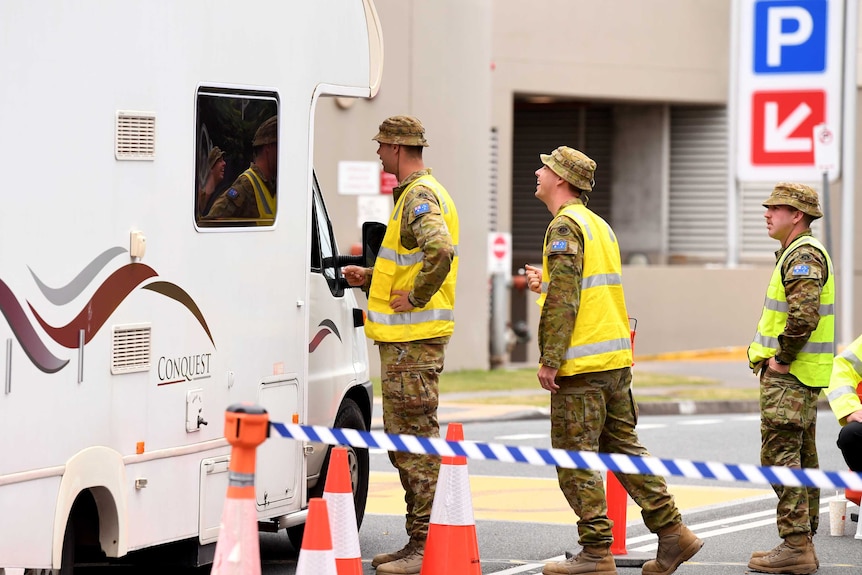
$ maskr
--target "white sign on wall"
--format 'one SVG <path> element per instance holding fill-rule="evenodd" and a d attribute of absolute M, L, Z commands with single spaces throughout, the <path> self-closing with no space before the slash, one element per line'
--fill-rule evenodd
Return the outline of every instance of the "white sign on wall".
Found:
<path fill-rule="evenodd" d="M 819 181 L 823 176 L 816 166 L 814 127 L 821 124 L 829 124 L 836 161 L 829 173 L 831 180 L 837 179 L 840 171 L 839 157 L 842 96 L 844 2 L 840 0 L 740 0 L 739 45 L 738 49 L 737 175 L 742 181 Z"/>
<path fill-rule="evenodd" d="M 380 166 L 379 162 L 366 161 L 340 161 L 338 164 L 338 180 L 337 185 L 338 193 L 342 195 L 375 195 L 380 193 Z"/>

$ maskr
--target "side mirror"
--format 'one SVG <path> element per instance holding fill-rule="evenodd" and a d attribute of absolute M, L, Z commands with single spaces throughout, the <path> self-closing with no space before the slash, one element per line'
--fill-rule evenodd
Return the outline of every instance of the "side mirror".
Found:
<path fill-rule="evenodd" d="M 364 222 L 362 228 L 362 255 L 358 256 L 348 255 L 338 255 L 334 257 L 323 258 L 323 267 L 331 267 L 340 268 L 349 265 L 356 265 L 366 267 L 373 267 L 384 237 L 386 230 L 386 225 L 379 222 Z M 339 277 L 339 284 L 340 288 L 347 289 L 351 287 L 343 277 Z"/>
<path fill-rule="evenodd" d="M 362 255 L 365 267 L 373 267 L 380 249 L 387 227 L 385 224 L 378 222 L 364 222 L 362 228 L 362 239 L 363 253 Z"/>

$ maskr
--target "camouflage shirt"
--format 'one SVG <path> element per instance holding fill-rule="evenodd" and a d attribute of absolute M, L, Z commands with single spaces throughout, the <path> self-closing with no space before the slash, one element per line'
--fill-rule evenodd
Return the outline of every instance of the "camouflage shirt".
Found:
<path fill-rule="evenodd" d="M 240 174 L 229 188 L 214 201 L 206 218 L 230 217 L 245 218 L 260 218 L 254 187 L 249 178 Z M 263 173 L 258 166 L 252 163 L 249 168 L 265 183 L 271 194 L 275 195 L 275 182 L 266 179 Z"/>
<path fill-rule="evenodd" d="M 543 252 L 547 257 L 549 283 L 539 323 L 538 338 L 541 364 L 553 368 L 559 369 L 563 362 L 573 333 L 580 302 L 580 295 L 583 270 L 584 240 L 582 229 L 571 218 L 561 213 L 564 207 L 574 204 L 584 204 L 580 199 L 575 198 L 563 204 L 548 227 Z M 562 239 L 567 247 L 564 251 L 550 249 L 551 244 Z"/>
<path fill-rule="evenodd" d="M 782 361 L 789 362 L 793 361 L 818 325 L 820 318 L 819 312 L 821 291 L 828 278 L 828 265 L 824 254 L 812 245 L 802 245 L 795 248 L 786 257 L 781 270 L 786 299 L 788 306 L 788 316 L 784 330 L 778 337 L 779 347 L 776 354 Z M 794 267 L 804 264 L 795 270 L 808 270 L 803 274 L 793 274 Z M 780 259 L 784 252 L 783 248 L 776 252 L 776 260 Z M 812 235 L 810 229 L 806 229 L 799 236 Z"/>
<path fill-rule="evenodd" d="M 428 187 L 418 184 L 412 188 L 404 199 L 401 222 L 401 245 L 407 249 L 420 248 L 424 255 L 422 267 L 415 279 L 409 298 L 414 307 L 420 308 L 425 306 L 440 288 L 449 273 L 454 256 L 454 248 L 451 237 L 436 195 Z M 411 174 L 393 189 L 393 200 L 396 204 L 410 183 L 422 176 L 431 174 L 431 169 L 427 168 Z M 367 273 L 363 290 L 367 291 L 371 283 L 373 267 Z M 447 336 L 427 341 L 439 343 L 449 342 Z M 426 203 L 431 207 L 427 210 L 414 208 Z"/>

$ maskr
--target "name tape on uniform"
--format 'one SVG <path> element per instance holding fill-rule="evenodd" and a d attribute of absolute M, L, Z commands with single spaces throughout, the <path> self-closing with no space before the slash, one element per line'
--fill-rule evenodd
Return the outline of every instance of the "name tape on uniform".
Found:
<path fill-rule="evenodd" d="M 542 466 L 546 465 L 629 474 L 645 474 L 750 483 L 862 490 L 862 474 L 850 471 L 826 471 L 818 469 L 802 469 L 774 466 L 739 465 L 678 459 L 669 459 L 556 449 L 547 449 L 468 441 L 448 441 L 444 439 L 377 432 L 368 432 L 345 428 L 332 428 L 271 422 L 271 426 L 280 436 L 297 440 L 323 443 L 331 445 L 348 445 L 360 448 L 375 448 L 394 451 L 445 456 L 461 456 L 473 459 L 523 463 Z"/>

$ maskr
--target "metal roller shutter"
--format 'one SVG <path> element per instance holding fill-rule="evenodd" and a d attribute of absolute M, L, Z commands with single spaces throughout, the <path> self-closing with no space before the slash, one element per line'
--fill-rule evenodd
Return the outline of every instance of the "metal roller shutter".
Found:
<path fill-rule="evenodd" d="M 668 250 L 672 259 L 692 259 L 714 261 L 725 261 L 727 254 L 727 132 L 726 109 L 722 107 L 682 107 L 676 106 L 671 108 L 669 189 Z"/>
<path fill-rule="evenodd" d="M 539 262 L 545 230 L 551 219 L 551 215 L 543 203 L 535 198 L 536 181 L 535 172 L 540 166 L 539 154 L 548 153 L 559 146 L 566 145 L 579 149 L 596 161 L 597 165 L 596 185 L 588 206 L 610 223 L 611 179 L 612 109 L 608 106 L 594 106 L 576 103 L 542 104 L 516 103 L 513 126 L 512 203 L 513 266 L 516 270 L 526 262 Z"/>

